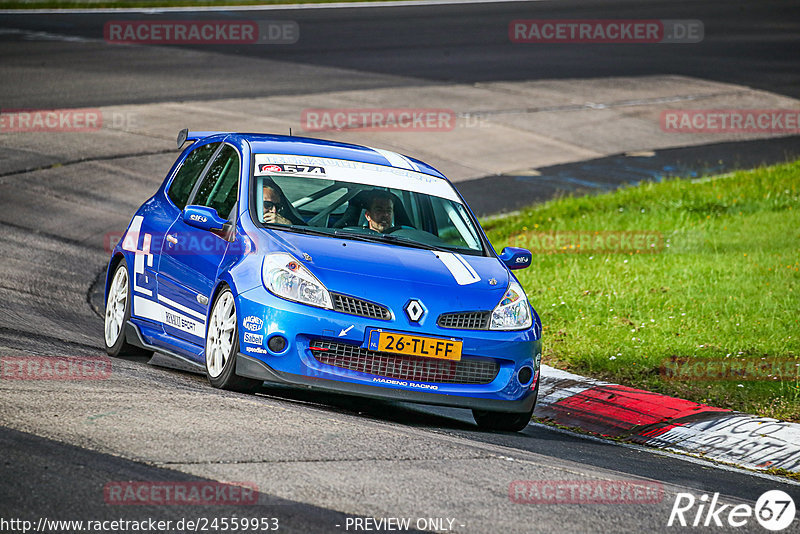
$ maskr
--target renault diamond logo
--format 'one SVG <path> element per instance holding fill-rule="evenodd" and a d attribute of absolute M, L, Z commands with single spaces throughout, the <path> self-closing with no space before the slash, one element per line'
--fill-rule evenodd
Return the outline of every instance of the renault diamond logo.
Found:
<path fill-rule="evenodd" d="M 405 309 L 406 314 L 411 322 L 417 322 L 421 319 L 425 312 L 425 310 L 421 303 L 417 299 L 412 299 L 406 304 Z"/>

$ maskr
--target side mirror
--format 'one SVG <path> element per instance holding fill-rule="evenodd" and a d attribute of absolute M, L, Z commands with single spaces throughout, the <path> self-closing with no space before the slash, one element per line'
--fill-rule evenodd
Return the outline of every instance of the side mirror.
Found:
<path fill-rule="evenodd" d="M 185 206 L 183 213 L 183 221 L 190 226 L 203 230 L 212 231 L 222 231 L 228 227 L 228 222 L 220 218 L 216 210 L 209 207 L 194 205 Z"/>
<path fill-rule="evenodd" d="M 532 255 L 530 251 L 526 249 L 513 247 L 505 247 L 499 256 L 500 260 L 511 270 L 527 268 L 531 265 Z"/>

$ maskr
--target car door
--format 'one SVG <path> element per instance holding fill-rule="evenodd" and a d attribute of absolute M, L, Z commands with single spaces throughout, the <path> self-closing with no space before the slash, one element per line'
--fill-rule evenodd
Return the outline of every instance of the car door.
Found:
<path fill-rule="evenodd" d="M 165 191 L 152 197 L 132 220 L 123 244 L 124 249 L 135 254 L 131 267 L 131 274 L 133 294 L 132 315 L 139 321 L 148 321 L 152 323 L 152 328 L 163 331 L 164 311 L 158 300 L 158 270 L 164 237 L 186 204 L 198 180 L 221 145 L 219 141 L 193 146 L 178 159 L 168 178 L 168 183 Z"/>
<path fill-rule="evenodd" d="M 198 229 L 185 223 L 182 211 L 176 218 L 169 229 L 163 243 L 160 261 L 158 286 L 159 302 L 164 308 L 164 328 L 166 333 L 198 345 L 204 344 L 207 311 L 219 268 L 224 258 L 229 244 L 224 234 Z M 214 208 L 222 219 L 235 216 L 241 160 L 236 148 L 228 144 L 223 144 L 196 184 L 186 205 L 199 205 Z"/>

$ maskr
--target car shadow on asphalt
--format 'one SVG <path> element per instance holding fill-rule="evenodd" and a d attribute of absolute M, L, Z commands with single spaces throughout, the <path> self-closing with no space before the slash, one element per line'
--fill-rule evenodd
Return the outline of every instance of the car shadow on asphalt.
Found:
<path fill-rule="evenodd" d="M 431 427 L 455 430 L 473 430 L 477 429 L 476 424 L 444 415 L 418 410 L 415 406 L 399 402 L 374 399 L 342 394 L 333 394 L 275 385 L 266 385 L 257 391 L 257 394 L 288 401 L 299 402 L 315 405 L 320 408 L 342 413 L 410 426 Z M 461 410 L 471 419 L 468 410 Z"/>

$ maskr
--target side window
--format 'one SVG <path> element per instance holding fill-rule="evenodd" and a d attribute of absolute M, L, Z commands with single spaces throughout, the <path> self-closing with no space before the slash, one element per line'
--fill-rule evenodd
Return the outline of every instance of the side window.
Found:
<path fill-rule="evenodd" d="M 178 171 L 169 188 L 168 195 L 178 208 L 183 210 L 200 174 L 215 151 L 218 147 L 220 143 L 211 143 L 202 146 L 191 152 L 186 158 Z"/>
<path fill-rule="evenodd" d="M 227 219 L 237 200 L 239 175 L 240 173 L 238 152 L 229 145 L 225 145 L 211 165 L 197 191 L 192 204 L 214 208 L 222 219 Z"/>

